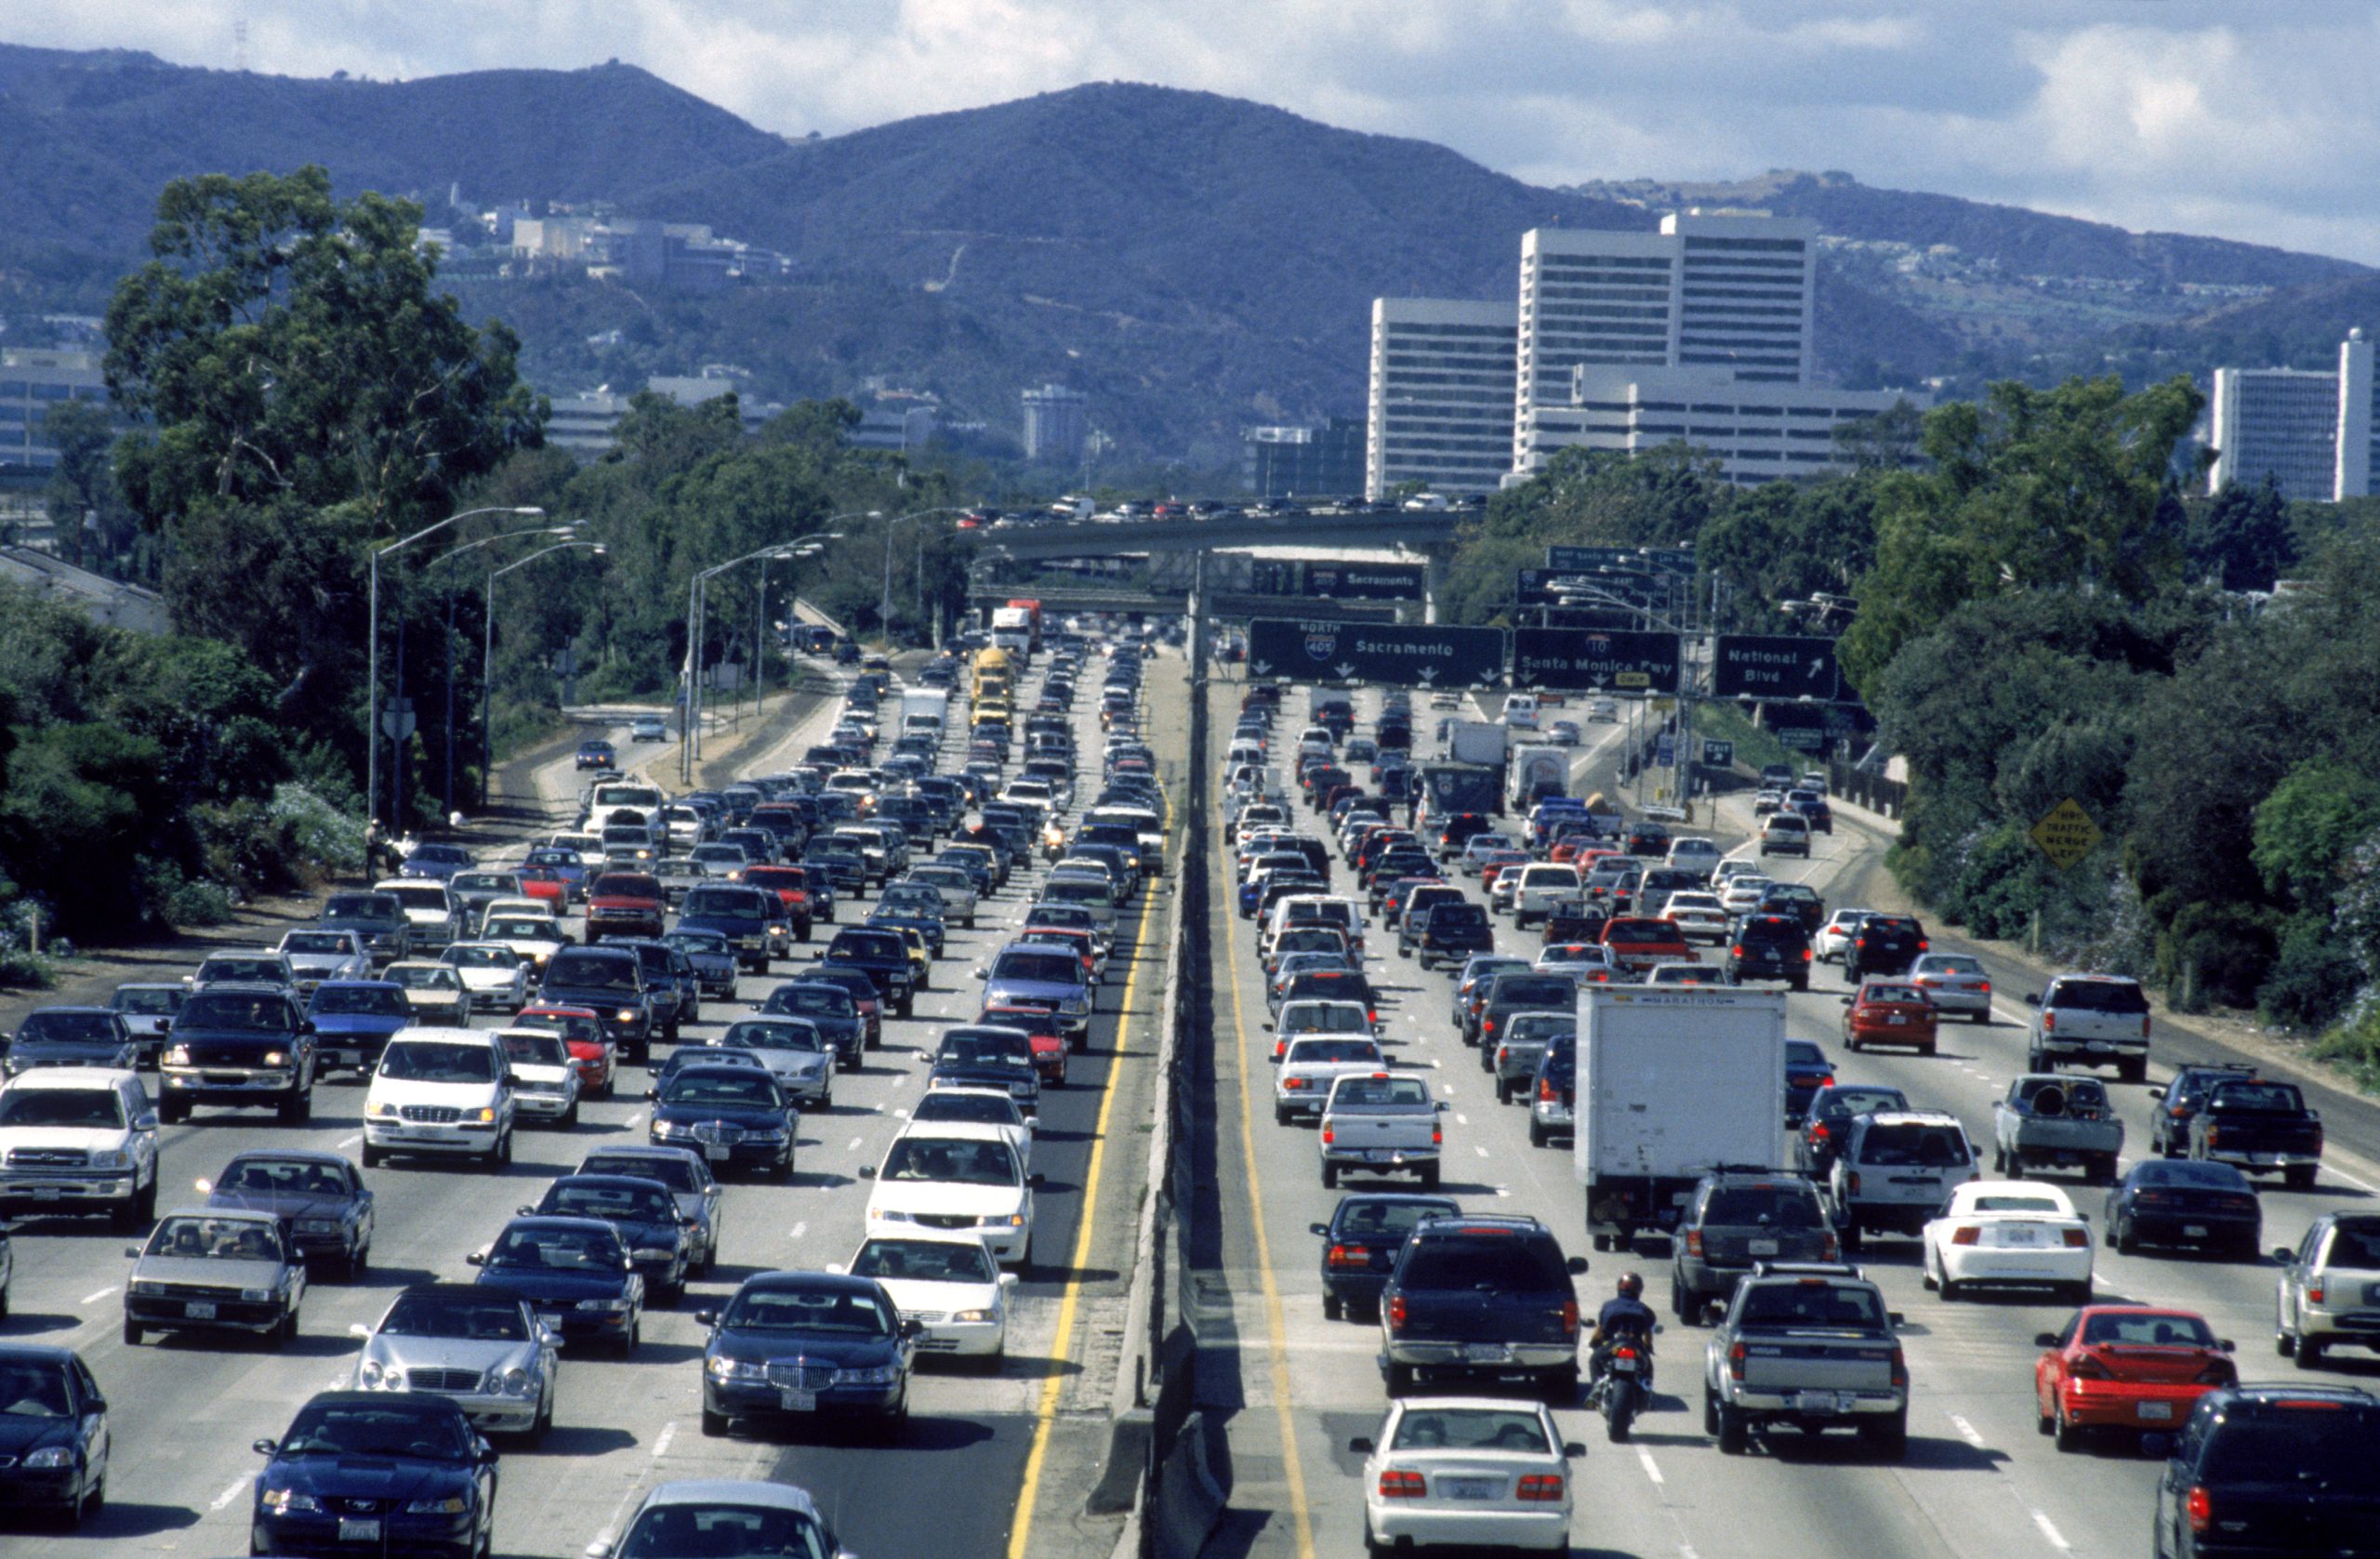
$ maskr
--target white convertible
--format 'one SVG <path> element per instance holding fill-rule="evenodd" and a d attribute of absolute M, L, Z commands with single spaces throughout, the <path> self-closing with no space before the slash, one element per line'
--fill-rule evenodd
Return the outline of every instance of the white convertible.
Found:
<path fill-rule="evenodd" d="M 1376 1436 L 1350 1441 L 1350 1453 L 1364 1456 L 1365 1550 L 1376 1558 L 1412 1548 L 1444 1545 L 1504 1547 L 1562 1553 L 1568 1548 L 1572 1511 L 1570 1459 L 1583 1455 L 1583 1447 L 1564 1443 L 1553 1417 L 1541 1405 L 1523 1401 L 1457 1396 L 1393 1401 Z"/>
<path fill-rule="evenodd" d="M 1984 1287 L 2048 1287 L 2076 1304 L 2090 1302 L 2093 1286 L 2093 1242 L 2090 1229 L 2059 1185 L 2025 1181 L 1969 1181 L 1955 1188 L 1942 1213 L 1923 1227 L 1924 1282 L 1952 1301 L 1968 1289 Z"/>
<path fill-rule="evenodd" d="M 901 1234 L 872 1236 L 865 1241 L 847 1269 L 852 1275 L 879 1280 L 904 1319 L 919 1321 L 925 1329 L 918 1343 L 920 1352 L 996 1359 L 1004 1353 L 1008 1292 L 1018 1281 L 1017 1275 L 1000 1271 L 983 1237 L 972 1232 L 920 1228 Z"/>

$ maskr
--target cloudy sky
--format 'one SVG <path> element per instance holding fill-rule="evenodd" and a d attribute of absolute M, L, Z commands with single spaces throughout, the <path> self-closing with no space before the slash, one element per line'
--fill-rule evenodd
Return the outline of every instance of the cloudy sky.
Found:
<path fill-rule="evenodd" d="M 2200 232 L 2380 261 L 2380 0 L 0 0 L 0 39 L 30 45 L 143 47 L 176 62 L 230 67 L 243 19 L 249 67 L 276 73 L 410 76 L 503 66 L 575 67 L 614 58 L 641 66 L 773 131 L 838 133 L 918 113 L 969 107 L 1096 80 L 1143 81 L 1250 97 L 1345 127 L 1436 139 L 1492 167 L 1541 183 L 1607 178 L 1723 178 L 1779 167 L 1847 169 L 1868 183 L 2003 201 L 2145 229 Z"/>

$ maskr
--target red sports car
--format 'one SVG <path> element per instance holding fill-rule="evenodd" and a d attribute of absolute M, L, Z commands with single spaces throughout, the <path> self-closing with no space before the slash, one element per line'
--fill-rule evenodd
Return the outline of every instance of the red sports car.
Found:
<path fill-rule="evenodd" d="M 2040 1333 L 2035 1341 L 2044 1350 L 2034 1367 L 2038 1425 L 2043 1434 L 2054 1434 L 2059 1450 L 2075 1450 L 2087 1432 L 2103 1429 L 2170 1432 L 2188 1419 L 2199 1396 L 2237 1381 L 2231 1341 L 2218 1340 L 2204 1318 L 2189 1311 L 2129 1305 L 2092 1305 L 2079 1310 L 2059 1333 Z"/>
<path fill-rule="evenodd" d="M 1937 1012 L 1923 989 L 1904 980 L 1877 979 L 1865 982 L 1853 996 L 1845 997 L 1842 1036 L 1846 1048 L 1856 1051 L 1871 1046 L 1907 1047 L 1928 1056 L 1937 1052 Z"/>

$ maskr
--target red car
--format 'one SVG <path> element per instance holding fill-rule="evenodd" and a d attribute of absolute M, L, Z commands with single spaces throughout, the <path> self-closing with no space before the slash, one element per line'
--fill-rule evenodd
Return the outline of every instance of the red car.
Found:
<path fill-rule="evenodd" d="M 1635 972 L 1667 962 L 1699 963 L 1699 954 L 1689 946 L 1678 926 L 1665 919 L 1624 916 L 1612 918 L 1606 925 L 1600 941 L 1620 968 Z"/>
<path fill-rule="evenodd" d="M 766 888 L 777 892 L 784 905 L 795 939 L 803 942 L 812 941 L 813 922 L 805 868 L 794 865 L 755 865 L 746 868 L 743 879 L 744 885 Z"/>
<path fill-rule="evenodd" d="M 589 889 L 586 913 L 586 939 L 591 945 L 608 936 L 657 938 L 663 934 L 667 901 L 665 892 L 655 877 L 641 873 L 608 872 L 596 879 Z"/>
<path fill-rule="evenodd" d="M 557 867 L 531 865 L 519 868 L 518 873 L 522 895 L 551 907 L 558 918 L 567 912 L 569 896 L 568 879 Z"/>
<path fill-rule="evenodd" d="M 977 1022 L 1025 1029 L 1030 1040 L 1034 1065 L 1044 1087 L 1061 1088 L 1065 1086 L 1069 1046 L 1064 1037 L 1057 1032 L 1051 1011 L 1015 1006 L 986 1007 Z M 1087 1033 L 1082 1046 L 1088 1047 Z"/>
<path fill-rule="evenodd" d="M 1844 997 L 1843 1040 L 1846 1048 L 1855 1051 L 1870 1046 L 1907 1047 L 1927 1056 L 1937 1053 L 1937 1011 L 1923 989 L 1906 980 L 1874 979 L 1864 982 L 1854 995 Z"/>
<path fill-rule="evenodd" d="M 2188 1419 L 2200 1396 L 2238 1381 L 2229 1341 L 2219 1341 L 2204 1318 L 2188 1311 L 2133 1305 L 2091 1305 L 2079 1310 L 2059 1333 L 2042 1333 L 2034 1340 L 2043 1350 L 2035 1366 L 2035 1395 L 2039 1427 L 2063 1452 L 2078 1449 L 2085 1433 L 2101 1428 L 2173 1433 Z"/>
<path fill-rule="evenodd" d="M 599 1014 L 590 1009 L 534 1004 L 521 1009 L 509 1026 L 554 1032 L 562 1035 L 566 1050 L 577 1070 L 583 1094 L 610 1098 L 615 1091 L 617 1057 L 615 1044 L 606 1036 Z"/>

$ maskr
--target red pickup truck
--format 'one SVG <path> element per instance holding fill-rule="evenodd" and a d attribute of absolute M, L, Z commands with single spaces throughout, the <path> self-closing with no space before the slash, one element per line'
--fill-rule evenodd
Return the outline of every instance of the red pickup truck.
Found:
<path fill-rule="evenodd" d="M 587 940 L 591 945 L 606 936 L 656 938 L 662 935 L 667 901 L 665 891 L 657 879 L 648 874 L 607 873 L 597 878 L 589 889 L 585 918 Z"/>
<path fill-rule="evenodd" d="M 1679 927 L 1666 919 L 1626 916 L 1610 918 L 1603 928 L 1601 942 L 1620 968 L 1639 972 L 1663 962 L 1699 962 L 1699 954 L 1687 945 Z"/>

